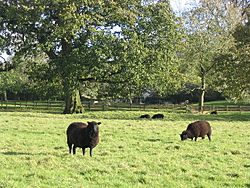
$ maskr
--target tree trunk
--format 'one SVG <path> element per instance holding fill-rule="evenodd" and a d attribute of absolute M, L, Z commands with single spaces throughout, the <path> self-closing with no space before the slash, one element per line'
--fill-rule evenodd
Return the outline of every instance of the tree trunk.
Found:
<path fill-rule="evenodd" d="M 71 90 L 67 90 L 67 92 L 65 92 L 65 107 L 63 113 L 65 114 L 82 113 L 84 109 L 81 103 L 80 94 L 78 89 L 76 89 L 72 91 Z"/>
<path fill-rule="evenodd" d="M 202 74 L 201 79 L 201 90 L 199 104 L 199 112 L 202 113 L 203 113 L 204 109 L 204 104 L 205 90 L 205 74 Z"/>
<path fill-rule="evenodd" d="M 4 101 L 8 101 L 7 93 L 6 89 L 3 94 L 4 96 Z"/>

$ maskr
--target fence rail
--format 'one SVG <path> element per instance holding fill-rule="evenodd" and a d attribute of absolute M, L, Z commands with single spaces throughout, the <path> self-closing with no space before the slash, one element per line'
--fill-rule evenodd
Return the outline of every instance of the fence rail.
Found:
<path fill-rule="evenodd" d="M 182 111 L 186 112 L 188 111 L 193 112 L 198 111 L 198 107 L 197 105 L 173 104 L 140 104 L 118 103 L 108 103 L 102 102 L 95 104 L 93 102 L 89 102 L 83 101 L 82 103 L 85 109 L 86 110 L 91 111 L 95 111 L 118 110 L 145 110 L 143 111 L 152 110 L 157 110 L 178 111 Z M 62 101 L 26 101 L 14 100 L 11 100 L 7 101 L 1 101 L 0 104 L 0 109 L 17 110 L 27 110 L 25 109 L 34 110 L 46 110 L 59 111 L 63 111 L 64 107 L 64 102 Z M 204 111 L 215 111 L 213 110 L 220 111 L 250 111 L 250 105 L 205 105 L 204 107 Z"/>

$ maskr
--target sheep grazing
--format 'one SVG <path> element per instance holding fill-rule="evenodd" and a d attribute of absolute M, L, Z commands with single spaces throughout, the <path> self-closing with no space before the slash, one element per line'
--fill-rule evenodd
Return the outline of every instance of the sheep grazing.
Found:
<path fill-rule="evenodd" d="M 217 111 L 213 111 L 209 114 L 212 114 L 217 115 L 219 113 Z"/>
<path fill-rule="evenodd" d="M 90 148 L 90 156 L 92 156 L 92 149 L 98 144 L 99 140 L 99 129 L 98 125 L 102 124 L 100 123 L 102 122 L 97 122 L 91 121 L 93 122 L 87 122 L 87 124 L 81 122 L 77 122 L 71 123 L 68 127 L 66 132 L 67 136 L 67 143 L 69 148 L 69 152 L 71 155 L 72 145 L 73 147 L 73 154 L 77 153 L 76 152 L 76 149 L 77 147 L 82 148 L 83 156 L 85 153 L 85 148 Z"/>
<path fill-rule="evenodd" d="M 202 137 L 203 140 L 207 134 L 209 140 L 211 141 L 211 134 L 212 132 L 211 127 L 209 123 L 205 121 L 197 121 L 188 125 L 187 129 L 180 134 L 181 139 L 182 141 L 187 139 L 189 138 L 193 140 L 194 137 L 196 142 L 198 137 Z"/>
<path fill-rule="evenodd" d="M 146 115 L 141 115 L 140 118 L 144 118 L 149 119 L 150 117 L 150 115 L 148 114 L 144 114 Z"/>
<path fill-rule="evenodd" d="M 164 117 L 164 115 L 162 114 L 156 114 L 152 116 L 152 119 L 163 119 Z"/>

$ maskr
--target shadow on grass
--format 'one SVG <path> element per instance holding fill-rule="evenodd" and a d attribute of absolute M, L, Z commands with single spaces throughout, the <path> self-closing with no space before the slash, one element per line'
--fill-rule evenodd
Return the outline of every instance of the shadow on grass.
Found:
<path fill-rule="evenodd" d="M 35 153 L 29 152 L 13 151 L 0 152 L 0 154 L 8 156 L 46 156 L 51 155 L 49 156 L 63 157 L 69 155 L 67 150 L 66 149 L 68 148 L 60 147 L 55 147 L 54 150 L 56 152 L 39 152 Z"/>
<path fill-rule="evenodd" d="M 7 152 L 1 152 L 1 154 L 6 155 L 12 156 L 21 155 L 37 155 L 35 154 L 34 154 L 26 152 L 17 152 L 9 151 Z"/>
<path fill-rule="evenodd" d="M 201 114 L 182 114 L 179 116 L 183 119 L 188 120 L 200 119 L 198 120 L 217 121 L 224 121 L 228 122 L 235 121 L 250 121 L 250 112 L 241 112 L 243 113 L 237 112 L 224 112 L 218 115 L 214 115 L 206 114 L 205 115 Z"/>
<path fill-rule="evenodd" d="M 86 110 L 83 114 L 71 114 L 74 116 L 75 115 L 80 118 L 103 119 L 116 120 L 128 120 L 149 121 L 193 121 L 197 120 L 216 121 L 224 121 L 228 122 L 235 121 L 250 121 L 250 112 L 243 111 L 241 112 L 224 112 L 218 111 L 218 115 L 204 114 L 194 114 L 190 113 L 176 112 L 162 111 L 158 110 L 157 113 L 163 113 L 165 117 L 163 120 L 161 119 L 143 119 L 139 118 L 140 116 L 141 115 L 147 113 L 152 115 L 156 113 L 155 111 L 121 111 L 117 110 L 105 111 L 100 110 L 98 111 L 90 111 Z M 0 109 L 0 112 L 10 112 L 8 113 L 17 112 L 24 112 L 19 114 L 15 114 L 15 116 L 24 116 L 25 112 L 51 114 L 55 114 L 53 115 L 59 114 L 63 115 L 61 112 L 57 111 L 52 111 L 46 110 L 42 111 L 26 110 L 16 110 L 18 111 L 5 109 L 6 110 Z M 26 115 L 30 117 L 32 116 L 30 113 Z M 73 116 L 71 116 L 66 116 L 70 118 Z"/>

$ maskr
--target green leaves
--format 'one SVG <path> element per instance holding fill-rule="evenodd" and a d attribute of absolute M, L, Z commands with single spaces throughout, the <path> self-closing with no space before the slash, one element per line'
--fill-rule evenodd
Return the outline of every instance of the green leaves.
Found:
<path fill-rule="evenodd" d="M 231 47 L 228 51 L 218 55 L 215 59 L 217 63 L 216 70 L 221 70 L 216 74 L 218 78 L 216 84 L 225 94 L 227 96 L 235 100 L 249 98 L 250 94 L 250 74 L 249 76 L 250 68 L 250 43 L 248 42 L 250 37 L 249 25 L 239 25 L 235 31 L 233 35 L 235 38 L 235 45 Z"/>
<path fill-rule="evenodd" d="M 127 1 L 110 1 L 98 0 L 94 1 L 82 0 L 70 1 L 66 0 L 44 1 L 40 0 L 22 1 L 7 1 L 0 2 L 0 24 L 4 39 L 9 42 L 3 47 L 15 49 L 16 54 L 24 55 L 28 54 L 35 57 L 39 54 L 46 54 L 44 58 L 46 64 L 36 64 L 37 67 L 31 68 L 30 74 L 36 74 L 41 78 L 44 71 L 32 71 L 32 69 L 36 70 L 40 70 L 40 65 L 48 72 L 48 80 L 59 79 L 73 90 L 81 85 L 83 81 L 93 81 L 101 84 L 105 84 L 105 88 L 112 88 L 112 92 L 121 92 L 114 90 L 114 84 L 121 88 L 125 96 L 132 93 L 140 93 L 143 88 L 155 89 L 160 92 L 175 88 L 181 80 L 181 74 L 179 74 L 180 65 L 177 59 L 177 53 L 179 46 L 181 35 L 177 21 L 167 1 L 154 2 L 148 1 L 143 3 L 137 0 Z M 34 61 L 38 60 L 34 57 Z"/>

